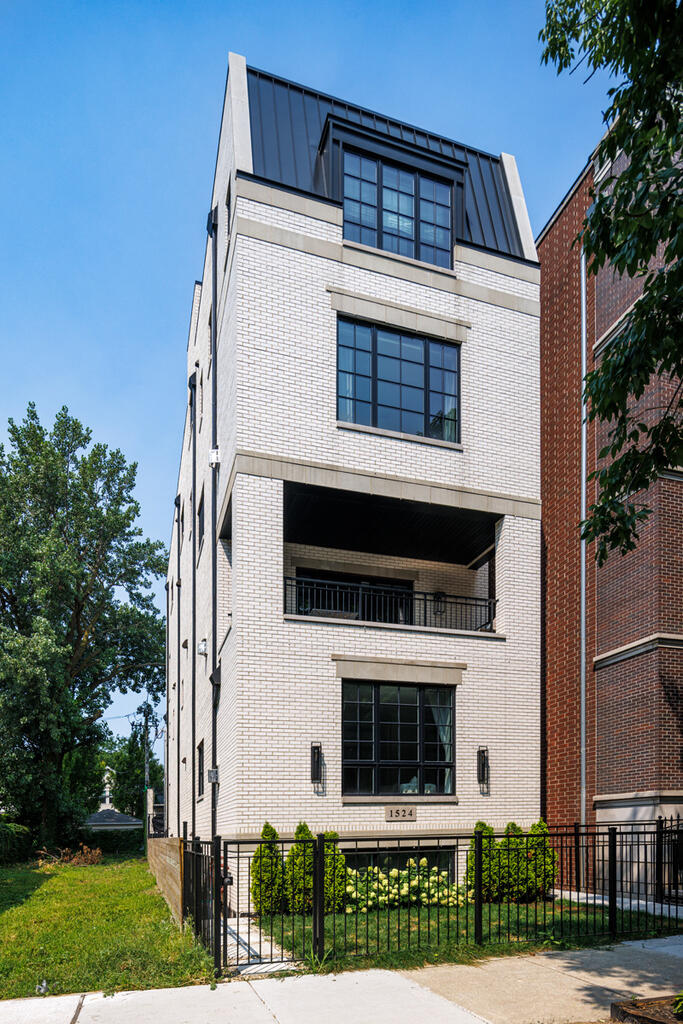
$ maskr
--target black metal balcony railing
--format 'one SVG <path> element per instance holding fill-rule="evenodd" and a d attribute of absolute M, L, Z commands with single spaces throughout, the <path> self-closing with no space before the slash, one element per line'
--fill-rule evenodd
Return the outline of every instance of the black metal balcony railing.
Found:
<path fill-rule="evenodd" d="M 496 599 L 456 596 L 438 592 L 423 592 L 382 585 L 324 580 L 302 577 L 285 577 L 285 613 L 319 617 L 476 631 L 492 631 Z"/>

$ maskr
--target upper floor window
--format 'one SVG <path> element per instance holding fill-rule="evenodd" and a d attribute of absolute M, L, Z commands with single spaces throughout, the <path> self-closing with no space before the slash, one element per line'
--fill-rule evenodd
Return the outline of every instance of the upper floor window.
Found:
<path fill-rule="evenodd" d="M 454 442 L 460 441 L 459 386 L 459 346 L 346 319 L 341 317 L 338 321 L 338 387 L 337 416 L 340 421 L 372 426 L 398 432 Z"/>
<path fill-rule="evenodd" d="M 345 151 L 343 161 L 344 238 L 445 267 L 451 267 L 452 239 L 452 186 L 420 172 L 409 171 L 380 160 Z"/>

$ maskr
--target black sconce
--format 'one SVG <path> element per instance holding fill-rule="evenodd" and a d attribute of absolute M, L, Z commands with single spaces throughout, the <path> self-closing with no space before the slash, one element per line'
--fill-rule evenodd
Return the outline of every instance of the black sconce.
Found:
<path fill-rule="evenodd" d="M 442 616 L 445 611 L 445 592 L 438 591 L 433 593 L 433 607 L 435 616 Z"/>
<path fill-rule="evenodd" d="M 479 746 L 477 753 L 477 780 L 480 786 L 484 789 L 488 789 L 489 783 L 489 758 L 488 747 Z"/>
<path fill-rule="evenodd" d="M 311 759 L 310 763 L 311 783 L 322 783 L 322 749 L 320 743 L 311 743 Z"/>

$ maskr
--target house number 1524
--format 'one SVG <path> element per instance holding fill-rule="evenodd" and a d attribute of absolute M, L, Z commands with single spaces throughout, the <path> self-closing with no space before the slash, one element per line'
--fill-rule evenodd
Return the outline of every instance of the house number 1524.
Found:
<path fill-rule="evenodd" d="M 385 807 L 385 820 L 388 821 L 411 820 L 412 821 L 416 820 L 416 810 L 415 806 L 397 806 L 393 805 Z"/>

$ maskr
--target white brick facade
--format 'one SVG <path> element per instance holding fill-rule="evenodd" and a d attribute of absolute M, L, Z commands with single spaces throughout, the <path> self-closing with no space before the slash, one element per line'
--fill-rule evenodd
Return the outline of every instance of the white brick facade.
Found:
<path fill-rule="evenodd" d="M 216 660 L 220 665 L 220 696 L 216 713 L 215 825 L 218 834 L 254 836 L 266 818 L 285 836 L 303 819 L 314 830 L 375 834 L 467 830 L 480 818 L 501 826 L 513 818 L 523 826 L 538 817 L 540 760 L 540 583 L 538 271 L 528 264 L 457 245 L 452 272 L 343 242 L 340 210 L 331 204 L 270 187 L 246 176 L 252 171 L 244 62 L 232 56 L 211 207 L 218 207 L 216 359 L 211 359 L 212 243 L 208 241 L 201 285 L 195 287 L 188 344 L 188 377 L 196 373 L 195 421 L 186 413 L 169 567 L 167 812 L 169 832 L 211 836 L 212 785 L 197 778 L 197 747 L 203 740 L 205 769 L 213 765 L 212 659 L 211 384 L 217 366 L 217 435 Z M 285 540 L 285 489 L 291 482 L 498 515 L 495 531 L 495 632 L 414 628 L 409 625 L 315 620 L 284 613 L 284 578 L 311 564 L 379 576 L 411 578 L 416 591 L 487 597 L 489 569 L 413 557 L 409 535 L 404 556 L 363 552 L 362 531 L 353 550 Z M 397 328 L 417 314 L 460 324 L 462 437 L 459 446 L 344 428 L 336 420 L 336 292 L 372 301 Z M 426 663 L 439 667 L 465 664 L 455 697 L 455 792 L 452 797 L 375 797 L 352 803 L 342 795 L 341 659 L 414 666 L 417 684 Z M 417 806 L 417 823 L 386 823 L 383 807 L 398 798 Z M 484 796 L 476 780 L 477 747 L 490 749 L 490 792 Z M 309 757 L 312 742 L 323 745 L 324 784 L 311 784 Z M 199 545 L 197 511 L 203 494 L 204 538 Z M 207 655 L 196 653 L 206 639 Z M 193 508 L 193 453 L 196 478 Z"/>

